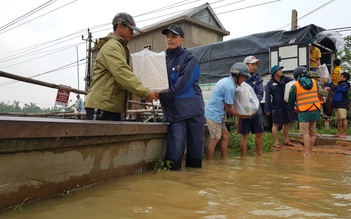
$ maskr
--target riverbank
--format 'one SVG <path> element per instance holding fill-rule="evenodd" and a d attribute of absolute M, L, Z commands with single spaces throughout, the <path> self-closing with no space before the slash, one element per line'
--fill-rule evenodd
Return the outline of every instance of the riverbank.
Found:
<path fill-rule="evenodd" d="M 349 135 L 345 137 L 347 138 L 334 137 L 334 135 L 328 134 L 320 134 L 316 139 L 315 145 L 313 148 L 313 152 L 318 153 L 323 153 L 340 154 L 351 155 L 351 136 Z M 291 140 L 295 145 L 295 147 L 288 146 L 284 146 L 281 150 L 286 150 L 303 151 L 304 149 L 302 138 L 301 138 L 299 133 L 290 133 L 290 136 Z"/>
<path fill-rule="evenodd" d="M 134 174 L 148 168 L 150 163 L 164 155 L 168 125 L 164 123 L 159 123 L 96 121 L 64 119 L 33 118 L 11 117 L 0 116 L 0 127 L 4 127 L 0 134 L 0 191 L 0 209 L 32 202 L 45 198 L 53 197 L 71 190 L 91 185 L 111 179 Z"/>

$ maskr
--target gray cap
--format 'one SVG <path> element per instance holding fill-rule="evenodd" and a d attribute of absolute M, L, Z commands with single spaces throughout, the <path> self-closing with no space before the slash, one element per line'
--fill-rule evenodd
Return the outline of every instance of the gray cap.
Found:
<path fill-rule="evenodd" d="M 116 14 L 114 18 L 113 17 L 112 25 L 116 25 L 117 24 L 121 21 L 122 23 L 128 26 L 135 31 L 140 32 L 138 33 L 143 33 L 143 31 L 136 27 L 136 26 L 135 22 L 133 18 L 130 14 L 123 12 Z"/>
<path fill-rule="evenodd" d="M 230 70 L 230 73 L 233 74 L 241 76 L 242 75 L 248 77 L 250 77 L 249 69 L 248 66 L 241 62 L 238 62 L 234 64 L 233 65 Z"/>

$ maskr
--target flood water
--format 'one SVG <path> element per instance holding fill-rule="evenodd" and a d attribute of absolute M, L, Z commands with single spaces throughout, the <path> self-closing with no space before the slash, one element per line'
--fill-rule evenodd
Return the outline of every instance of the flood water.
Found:
<path fill-rule="evenodd" d="M 289 151 L 280 151 L 265 154 L 260 158 L 251 157 L 243 158 L 236 158 L 225 161 L 204 162 L 203 169 L 189 169 L 183 168 L 180 172 L 162 171 L 155 174 L 147 173 L 140 175 L 129 176 L 106 182 L 86 189 L 70 196 L 40 201 L 23 207 L 22 211 L 0 213 L 0 218 L 17 219 L 37 219 L 41 218 L 56 219 L 82 219 L 90 218 L 99 219 L 130 218 L 145 219 L 185 218 L 190 219 L 265 218 L 351 218 L 351 157 L 346 155 L 324 154 L 314 154 L 308 159 L 304 158 L 301 152 Z"/>

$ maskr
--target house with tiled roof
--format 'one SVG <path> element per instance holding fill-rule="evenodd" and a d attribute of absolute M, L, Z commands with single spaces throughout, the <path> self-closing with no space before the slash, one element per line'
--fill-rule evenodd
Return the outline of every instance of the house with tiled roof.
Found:
<path fill-rule="evenodd" d="M 165 37 L 161 33 L 162 29 L 167 28 L 169 25 L 174 24 L 180 25 L 183 29 L 185 33 L 185 41 L 183 45 L 184 48 L 188 48 L 223 41 L 223 36 L 227 36 L 231 33 L 226 30 L 214 12 L 209 3 L 206 3 L 198 7 L 191 9 L 162 21 L 153 24 L 144 28 L 142 28 L 143 32 L 142 34 L 136 34 L 132 40 L 128 44 L 132 54 L 133 53 L 138 52 L 147 47 L 156 52 L 164 51 L 166 47 L 165 44 Z"/>

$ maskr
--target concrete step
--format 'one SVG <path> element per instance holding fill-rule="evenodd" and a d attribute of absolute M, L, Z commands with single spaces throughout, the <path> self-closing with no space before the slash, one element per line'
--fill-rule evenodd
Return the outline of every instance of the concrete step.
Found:
<path fill-rule="evenodd" d="M 340 142 L 345 142 L 346 145 L 351 144 L 351 136 L 349 135 L 345 137 L 347 138 L 336 137 L 335 138 L 333 134 L 319 134 L 315 141 L 315 146 L 330 146 L 343 144 L 343 143 Z M 292 138 L 298 139 L 298 141 L 302 143 L 303 142 L 300 133 L 289 133 L 289 136 Z"/>

